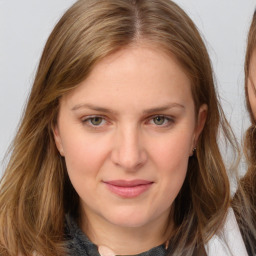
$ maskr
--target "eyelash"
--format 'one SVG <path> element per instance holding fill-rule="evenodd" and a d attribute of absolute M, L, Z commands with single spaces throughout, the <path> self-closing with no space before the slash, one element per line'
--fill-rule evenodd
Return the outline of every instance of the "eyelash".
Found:
<path fill-rule="evenodd" d="M 153 115 L 155 116 L 151 116 L 149 119 L 149 122 L 153 124 L 151 125 L 155 125 L 156 127 L 163 128 L 171 126 L 175 122 L 174 118 L 170 117 L 171 116 L 159 115 Z M 157 117 L 164 118 L 164 124 L 156 125 L 158 124 L 154 123 L 154 119 L 157 118 L 159 118 Z"/>
<path fill-rule="evenodd" d="M 165 128 L 170 126 L 175 123 L 175 121 L 173 117 L 162 115 L 156 115 L 149 117 L 146 122 L 160 128 Z M 96 116 L 88 116 L 82 119 L 82 123 L 85 125 L 89 126 L 91 128 L 95 129 L 99 129 L 107 123 L 109 122 L 106 119 L 106 117 L 98 115 L 94 115 Z M 154 121 L 155 118 L 164 118 L 164 123 L 162 124 L 157 125 Z M 102 122 L 98 125 L 92 124 L 92 120 L 96 118 L 98 118 L 102 120 Z"/>
<path fill-rule="evenodd" d="M 96 116 L 87 116 L 86 118 L 82 119 L 82 123 L 89 126 L 90 127 L 95 129 L 99 128 L 107 122 L 105 117 L 98 115 L 94 115 Z M 91 121 L 96 118 L 98 118 L 102 119 L 102 122 L 98 125 L 91 124 L 93 123 Z M 101 123 L 104 122 L 104 124 Z"/>

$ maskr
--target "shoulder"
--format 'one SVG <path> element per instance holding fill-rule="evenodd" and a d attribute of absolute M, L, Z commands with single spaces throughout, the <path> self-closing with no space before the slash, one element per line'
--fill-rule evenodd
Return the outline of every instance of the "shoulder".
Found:
<path fill-rule="evenodd" d="M 226 219 L 223 228 L 220 232 L 220 233 L 213 236 L 206 246 L 206 250 L 208 255 L 211 256 L 216 256 L 214 255 L 223 256 L 248 256 L 245 245 L 243 240 L 232 208 L 230 208 Z"/>

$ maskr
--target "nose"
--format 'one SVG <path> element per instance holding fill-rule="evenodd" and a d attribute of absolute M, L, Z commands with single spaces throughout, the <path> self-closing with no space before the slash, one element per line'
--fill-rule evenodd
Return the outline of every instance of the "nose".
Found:
<path fill-rule="evenodd" d="M 147 160 L 147 153 L 145 148 L 144 147 L 139 129 L 133 128 L 132 127 L 128 128 L 127 127 L 124 129 L 119 129 L 119 130 L 115 136 L 114 144 L 113 149 L 111 155 L 112 162 L 127 171 L 135 171 L 139 169 L 140 167 L 144 165 Z"/>

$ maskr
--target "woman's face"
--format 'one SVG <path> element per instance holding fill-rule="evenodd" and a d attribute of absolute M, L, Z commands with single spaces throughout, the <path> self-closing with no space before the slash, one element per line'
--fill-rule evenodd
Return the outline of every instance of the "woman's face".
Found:
<path fill-rule="evenodd" d="M 181 188 L 185 178 L 189 159 L 196 144 L 197 139 L 203 127 L 206 116 L 206 106 L 201 106 L 199 113 L 195 113 L 194 103 L 192 98 L 190 81 L 175 58 L 149 47 L 133 46 L 122 50 L 104 59 L 95 66 L 88 78 L 69 94 L 61 98 L 58 121 L 54 131 L 56 144 L 60 152 L 65 158 L 68 174 L 72 183 L 80 198 L 81 208 L 91 225 L 97 226 L 112 225 L 120 227 L 145 227 L 157 222 L 161 223 L 166 222 L 173 202 Z"/>
<path fill-rule="evenodd" d="M 249 101 L 253 114 L 255 121 L 256 119 L 256 50 L 254 50 L 254 51 L 251 58 L 250 63 L 249 70 L 248 85 L 248 89 L 247 87 L 248 93 Z"/>

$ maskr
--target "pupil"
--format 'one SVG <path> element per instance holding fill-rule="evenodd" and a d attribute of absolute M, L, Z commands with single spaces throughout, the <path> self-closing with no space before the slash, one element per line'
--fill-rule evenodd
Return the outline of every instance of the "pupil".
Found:
<path fill-rule="evenodd" d="M 92 118 L 91 122 L 93 125 L 97 125 L 101 124 L 102 120 L 102 118 L 100 117 L 95 117 L 93 118 Z"/>
<path fill-rule="evenodd" d="M 154 118 L 154 120 L 155 124 L 160 125 L 162 125 L 164 122 L 164 117 L 158 116 Z"/>

